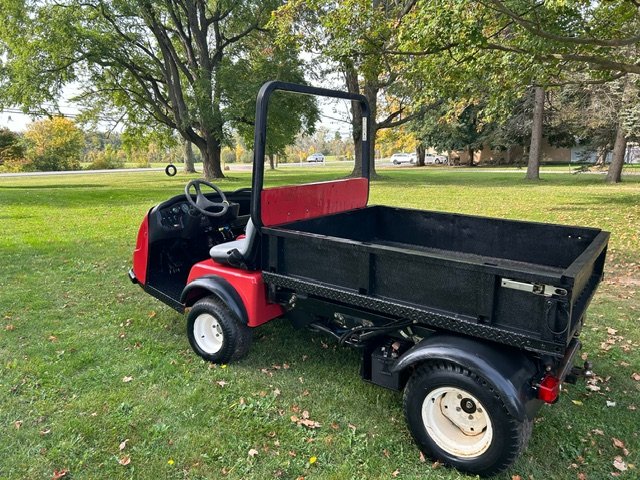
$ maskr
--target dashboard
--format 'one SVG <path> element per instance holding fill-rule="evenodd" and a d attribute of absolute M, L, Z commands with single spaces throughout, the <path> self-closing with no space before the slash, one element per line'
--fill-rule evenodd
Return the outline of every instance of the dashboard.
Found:
<path fill-rule="evenodd" d="M 199 218 L 200 214 L 195 208 L 185 201 L 184 202 L 176 203 L 159 210 L 160 218 L 160 224 L 165 228 L 173 230 L 179 230 L 184 228 L 187 220 Z"/>

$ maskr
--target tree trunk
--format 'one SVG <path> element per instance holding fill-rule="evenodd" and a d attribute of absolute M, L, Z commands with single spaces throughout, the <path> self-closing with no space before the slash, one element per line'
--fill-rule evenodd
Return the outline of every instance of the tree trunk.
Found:
<path fill-rule="evenodd" d="M 271 170 L 273 170 L 275 169 L 274 156 L 273 154 L 269 154 L 268 156 L 269 160 L 269 165 Z"/>
<path fill-rule="evenodd" d="M 421 167 L 425 165 L 425 148 L 423 144 L 418 144 L 416 148 L 416 150 L 417 162 L 416 160 L 417 165 Z"/>
<path fill-rule="evenodd" d="M 621 182 L 621 175 L 624 162 L 627 141 L 621 121 L 618 126 L 612 156 L 612 160 L 607 173 L 606 178 L 606 183 L 617 183 Z"/>
<path fill-rule="evenodd" d="M 512 147 L 510 146 L 508 146 L 506 152 L 506 164 L 509 165 L 511 164 L 511 159 Z"/>
<path fill-rule="evenodd" d="M 544 106 L 545 92 L 543 87 L 536 86 L 535 91 L 533 117 L 530 148 L 529 149 L 529 156 L 526 177 L 529 180 L 539 180 L 539 176 L 541 153 L 543 122 Z"/>
<path fill-rule="evenodd" d="M 199 149 L 202 155 L 203 163 L 203 172 L 205 179 L 209 180 L 214 179 L 225 178 L 221 168 L 221 148 L 220 143 L 216 141 L 211 137 L 212 141 L 204 144 Z"/>
<path fill-rule="evenodd" d="M 194 162 L 194 158 L 192 145 L 191 141 L 184 139 L 183 142 L 183 150 L 184 172 L 187 173 L 196 173 Z"/>
<path fill-rule="evenodd" d="M 607 145 L 602 147 L 599 151 L 596 156 L 596 161 L 594 165 L 595 166 L 599 166 L 604 167 L 606 164 L 606 160 L 608 155 L 609 149 L 609 145 Z"/>
<path fill-rule="evenodd" d="M 470 146 L 467 147 L 469 158 L 469 166 L 472 167 L 474 166 L 474 157 L 475 149 Z"/>
<path fill-rule="evenodd" d="M 377 89 L 373 88 L 370 82 L 365 81 L 364 94 L 369 102 L 370 110 L 370 125 L 368 125 L 369 152 L 366 159 L 362 159 L 362 110 L 359 103 L 355 102 L 351 102 L 352 125 L 352 137 L 354 142 L 355 154 L 355 162 L 351 177 L 360 177 L 362 174 L 362 169 L 363 161 L 369 161 L 371 179 L 377 176 L 375 168 L 375 141 L 377 130 L 377 126 L 375 121 L 377 112 Z M 360 94 L 360 88 L 357 71 L 350 61 L 345 61 L 342 66 L 344 71 L 347 89 L 350 93 Z"/>

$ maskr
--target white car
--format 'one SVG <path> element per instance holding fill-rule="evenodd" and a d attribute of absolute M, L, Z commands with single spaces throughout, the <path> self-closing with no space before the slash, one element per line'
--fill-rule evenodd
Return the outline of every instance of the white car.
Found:
<path fill-rule="evenodd" d="M 425 158 L 424 163 L 427 164 L 446 164 L 447 162 L 447 157 L 442 155 L 430 154 L 426 153 L 428 154 L 425 154 Z"/>
<path fill-rule="evenodd" d="M 324 163 L 325 159 L 325 156 L 321 153 L 315 153 L 310 155 L 306 158 L 307 163 L 308 162 L 317 162 Z"/>
<path fill-rule="evenodd" d="M 416 159 L 415 154 L 403 153 L 396 153 L 391 156 L 391 161 L 394 165 L 398 165 L 404 163 L 415 163 Z"/>

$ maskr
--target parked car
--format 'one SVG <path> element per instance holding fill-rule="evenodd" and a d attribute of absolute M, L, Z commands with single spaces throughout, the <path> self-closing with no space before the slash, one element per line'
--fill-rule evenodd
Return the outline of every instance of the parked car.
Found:
<path fill-rule="evenodd" d="M 447 162 L 447 158 L 446 156 L 427 153 L 426 155 L 425 153 L 425 159 L 424 163 L 427 164 L 446 164 Z"/>
<path fill-rule="evenodd" d="M 404 163 L 415 163 L 415 154 L 403 153 L 396 153 L 391 156 L 391 160 L 394 165 L 398 165 Z"/>
<path fill-rule="evenodd" d="M 325 156 L 321 153 L 315 153 L 310 155 L 306 158 L 307 163 L 308 162 L 317 162 L 324 163 L 325 159 Z"/>

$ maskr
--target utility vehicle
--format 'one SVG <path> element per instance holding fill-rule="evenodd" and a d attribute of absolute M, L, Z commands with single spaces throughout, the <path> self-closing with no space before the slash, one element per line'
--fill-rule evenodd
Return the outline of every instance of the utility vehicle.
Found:
<path fill-rule="evenodd" d="M 534 418 L 543 403 L 556 403 L 563 381 L 573 381 L 589 367 L 572 367 L 581 346 L 579 336 L 589 303 L 602 277 L 609 234 L 599 229 L 518 221 L 382 206 L 368 206 L 369 167 L 364 161 L 361 178 L 270 188 L 263 187 L 268 102 L 275 90 L 352 100 L 362 114 L 362 158 L 369 152 L 369 108 L 364 96 L 272 81 L 261 88 L 257 100 L 252 188 L 226 193 L 204 180 L 190 180 L 184 192 L 152 208 L 140 225 L 130 278 L 147 292 L 180 312 L 187 311 L 187 336 L 194 351 L 209 362 L 224 363 L 241 358 L 249 351 L 253 329 L 280 316 L 333 337 L 341 344 L 362 350 L 361 376 L 368 382 L 404 392 L 403 406 L 408 427 L 419 448 L 429 456 L 464 471 L 488 477 L 507 468 L 525 448 L 531 433 Z"/>

